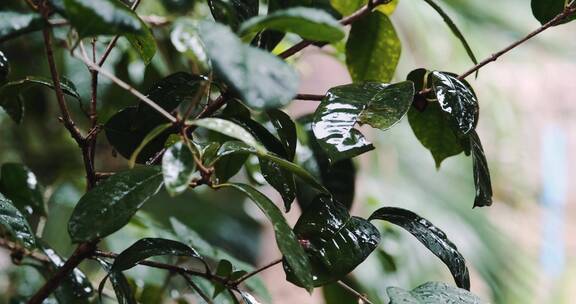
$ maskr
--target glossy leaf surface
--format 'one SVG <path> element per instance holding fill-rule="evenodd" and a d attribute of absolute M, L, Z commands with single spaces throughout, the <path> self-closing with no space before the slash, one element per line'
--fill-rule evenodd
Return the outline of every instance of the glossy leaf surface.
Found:
<path fill-rule="evenodd" d="M 558 15 L 563 12 L 566 5 L 571 1 L 561 0 L 532 0 L 531 3 L 532 12 L 535 18 L 543 25 L 547 23 L 553 19 Z M 574 20 L 576 16 L 571 17 L 563 22 L 568 22 Z"/>
<path fill-rule="evenodd" d="M 490 174 L 487 161 L 484 152 L 480 139 L 474 130 L 470 135 L 470 143 L 472 152 L 474 181 L 476 190 L 475 191 L 475 196 L 474 207 L 483 207 L 492 205 L 492 198 L 493 192 L 492 190 Z"/>
<path fill-rule="evenodd" d="M 282 32 L 288 32 L 296 34 L 305 39 L 316 41 L 336 42 L 344 38 L 344 30 L 342 25 L 329 14 L 322 10 L 318 9 L 302 7 L 295 7 L 276 11 L 264 16 L 260 16 L 252 18 L 243 23 L 239 29 L 240 35 L 247 35 L 251 33 L 256 33 L 266 29 Z"/>
<path fill-rule="evenodd" d="M 120 35 L 128 33 L 141 33 L 145 31 L 145 26 L 134 12 L 119 0 L 100 0 L 96 1 L 88 0 L 64 0 L 65 5 L 68 18 L 78 32 L 79 36 L 83 37 L 101 35 Z M 90 19 L 90 23 L 85 21 Z"/>
<path fill-rule="evenodd" d="M 162 169 L 166 190 L 172 195 L 176 195 L 185 191 L 189 186 L 196 168 L 196 166 L 192 152 L 188 146 L 184 142 L 180 141 L 168 148 L 164 154 L 162 160 Z"/>
<path fill-rule="evenodd" d="M 10 74 L 10 64 L 7 58 L 4 53 L 0 50 L 0 86 L 1 86 L 6 82 L 7 82 L 9 74 Z"/>
<path fill-rule="evenodd" d="M 36 243 L 34 234 L 25 218 L 12 203 L 9 199 L 0 194 L 0 231 L 4 232 L 12 239 L 23 246 L 25 248 L 30 249 L 34 249 Z"/>
<path fill-rule="evenodd" d="M 230 187 L 242 192 L 246 195 L 256 204 L 272 223 L 275 234 L 278 247 L 282 253 L 287 265 L 289 266 L 293 274 L 293 280 L 299 285 L 309 290 L 313 288 L 312 276 L 310 272 L 310 264 L 308 259 L 296 236 L 286 221 L 280 209 L 267 197 L 249 185 L 241 184 L 224 184 L 223 187 Z"/>
<path fill-rule="evenodd" d="M 193 20 L 183 19 L 185 20 L 177 20 L 172 31 L 170 36 L 172 44 L 175 48 L 175 49 L 183 54 L 193 63 L 197 73 L 203 74 L 209 71 L 210 63 L 199 36 L 197 28 Z"/>
<path fill-rule="evenodd" d="M 384 207 L 377 210 L 370 216 L 369 220 L 379 219 L 390 222 L 403 228 L 409 232 L 447 265 L 455 280 L 457 286 L 469 290 L 470 284 L 469 274 L 464 257 L 460 253 L 455 245 L 449 240 L 444 232 L 427 220 L 408 210 L 391 207 Z"/>
<path fill-rule="evenodd" d="M 359 264 L 363 262 L 377 246 L 380 240 L 380 232 L 369 222 L 362 218 L 351 216 L 343 205 L 326 196 L 318 196 L 314 202 L 303 213 L 294 227 L 294 232 L 303 246 L 310 260 L 314 281 L 314 286 L 321 286 L 341 279 L 356 268 Z M 293 279 L 291 268 L 285 266 L 288 280 L 297 284 Z"/>
<path fill-rule="evenodd" d="M 27 218 L 33 214 L 38 214 L 42 215 L 46 214 L 46 210 L 43 197 L 43 189 L 36 176 L 29 168 L 24 165 L 15 163 L 6 163 L 1 167 L 0 180 L 0 192 L 13 202 L 14 206 L 18 208 Z"/>
<path fill-rule="evenodd" d="M 250 18 L 258 15 L 259 5 L 259 0 L 208 0 L 208 4 L 210 8 L 212 15 L 217 22 L 228 25 L 235 30 L 244 21 Z"/>
<path fill-rule="evenodd" d="M 145 136 L 137 147 L 132 154 L 129 160 L 129 168 L 133 168 L 139 156 L 141 151 L 146 148 L 149 144 L 155 141 L 159 138 L 164 134 L 165 134 L 168 129 L 172 127 L 172 124 L 166 123 L 167 124 L 162 124 L 156 127 Z"/>
<path fill-rule="evenodd" d="M 298 74 L 284 61 L 265 51 L 243 44 L 237 36 L 227 27 L 219 24 L 204 21 L 200 26 L 200 34 L 216 75 L 222 79 L 246 104 L 252 108 L 259 110 L 283 107 L 288 104 L 297 93 L 299 78 Z"/>
<path fill-rule="evenodd" d="M 155 256 L 175 256 L 201 258 L 195 250 L 184 244 L 176 241 L 160 238 L 144 238 L 139 240 L 123 251 L 116 257 L 113 264 L 112 263 L 111 271 L 125 271 L 135 266 L 140 262 Z"/>
<path fill-rule="evenodd" d="M 409 291 L 396 287 L 388 287 L 386 291 L 390 299 L 389 304 L 450 304 L 454 303 L 463 304 L 479 304 L 483 303 L 478 297 L 466 290 L 447 285 L 447 284 L 439 282 L 428 282 L 418 287 L 411 291 Z"/>
<path fill-rule="evenodd" d="M 0 11 L 0 42 L 16 37 L 23 34 L 35 31 L 42 29 L 44 25 L 44 21 L 41 15 L 34 13 L 23 13 L 12 11 Z"/>
<path fill-rule="evenodd" d="M 448 117 L 454 131 L 459 135 L 466 135 L 475 129 L 478 120 L 479 110 L 478 101 L 475 94 L 467 84 L 459 80 L 455 77 L 449 74 L 435 71 L 430 74 L 430 78 L 432 83 L 432 87 L 442 110 Z"/>
<path fill-rule="evenodd" d="M 134 292 L 127 279 L 122 272 L 116 271 L 111 271 L 111 264 L 103 260 L 98 259 L 98 261 L 106 271 L 108 274 L 102 280 L 99 285 L 98 292 L 100 298 L 102 297 L 102 293 L 106 282 L 109 278 L 113 287 L 116 298 L 119 304 L 137 304 L 135 297 Z"/>
<path fill-rule="evenodd" d="M 359 20 L 353 24 L 346 46 L 346 63 L 351 76 L 354 82 L 374 81 L 386 83 L 391 81 L 396 69 L 401 53 L 401 44 L 393 25 L 388 17 L 382 12 L 376 11 Z"/>
<path fill-rule="evenodd" d="M 292 203 L 296 197 L 296 187 L 295 180 L 293 174 L 289 171 L 282 168 L 279 164 L 261 157 L 259 160 L 262 175 L 269 184 L 279 192 L 284 202 L 286 212 L 289 212 Z"/>
<path fill-rule="evenodd" d="M 354 126 L 358 123 L 365 123 L 382 130 L 389 128 L 399 121 L 406 113 L 410 107 L 414 93 L 414 86 L 410 81 L 391 85 L 371 82 L 346 85 L 331 88 L 315 112 L 312 129 L 321 146 L 328 154 L 332 162 L 357 156 L 374 148 Z"/>
<path fill-rule="evenodd" d="M 237 124 L 231 121 L 219 118 L 204 118 L 199 120 L 190 121 L 190 125 L 191 124 L 211 130 L 239 140 L 252 147 L 259 151 L 265 151 L 265 149 L 252 135 L 252 134 Z"/>
<path fill-rule="evenodd" d="M 274 126 L 287 154 L 287 160 L 293 161 L 296 153 L 297 141 L 297 133 L 296 126 L 294 122 L 289 115 L 280 110 L 274 109 L 266 112 L 271 122 Z"/>
<path fill-rule="evenodd" d="M 162 174 L 158 168 L 150 167 L 144 167 L 118 173 L 108 178 L 82 197 L 75 208 L 68 224 L 68 230 L 73 242 L 83 242 L 98 239 L 111 234 L 123 227 L 146 201 L 148 199 L 159 191 L 162 184 Z"/>

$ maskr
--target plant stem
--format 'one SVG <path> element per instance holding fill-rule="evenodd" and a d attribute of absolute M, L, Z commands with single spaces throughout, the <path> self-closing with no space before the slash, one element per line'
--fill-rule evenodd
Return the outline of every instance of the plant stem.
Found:
<path fill-rule="evenodd" d="M 366 296 L 360 293 L 354 289 L 343 282 L 341 281 L 336 282 L 342 287 L 352 294 L 358 297 L 358 298 L 364 302 L 369 304 L 373 304 Z"/>
<path fill-rule="evenodd" d="M 207 303 L 209 304 L 213 304 L 213 302 L 197 285 L 184 273 L 180 273 L 181 275 L 195 292 Z"/>
<path fill-rule="evenodd" d="M 310 94 L 299 94 L 293 99 L 300 100 L 304 100 L 317 101 L 321 101 L 325 96 L 326 95 Z"/>
<path fill-rule="evenodd" d="M 234 284 L 237 285 L 255 275 L 263 271 L 276 265 L 281 263 L 283 259 L 281 258 L 278 259 L 273 261 L 266 265 L 251 272 L 246 274 L 235 281 Z"/>

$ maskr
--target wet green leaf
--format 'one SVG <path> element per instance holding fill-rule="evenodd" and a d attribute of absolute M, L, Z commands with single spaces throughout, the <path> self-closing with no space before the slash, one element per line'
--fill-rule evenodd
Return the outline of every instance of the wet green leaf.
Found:
<path fill-rule="evenodd" d="M 189 147 L 184 142 L 180 141 L 168 148 L 164 154 L 162 160 L 162 168 L 165 186 L 167 191 L 172 195 L 176 195 L 181 193 L 188 189 L 189 185 L 192 180 L 196 167 L 193 154 Z"/>
<path fill-rule="evenodd" d="M 175 24 L 170 36 L 172 44 L 175 48 L 175 49 L 184 54 L 193 64 L 193 70 L 200 74 L 204 74 L 208 72 L 210 68 L 210 63 L 201 41 L 194 21 L 187 19 L 178 19 Z"/>
<path fill-rule="evenodd" d="M 0 107 L 3 107 L 4 109 L 16 123 L 20 123 L 23 118 L 24 108 L 24 104 L 20 94 L 33 87 L 38 86 L 44 86 L 52 89 L 54 88 L 52 79 L 40 76 L 28 76 L 19 80 L 9 82 L 0 87 Z M 80 100 L 80 97 L 73 82 L 63 77 L 61 77 L 60 85 L 63 91 L 63 93 Z"/>
<path fill-rule="evenodd" d="M 479 298 L 468 291 L 439 282 L 428 282 L 418 287 L 411 291 L 407 291 L 403 289 L 395 287 L 387 287 L 387 293 L 390 299 L 389 304 L 447 304 L 451 303 L 466 304 L 479 304 L 483 303 Z"/>
<path fill-rule="evenodd" d="M 266 181 L 275 189 L 279 192 L 283 200 L 286 212 L 289 212 L 292 203 L 296 197 L 296 186 L 294 176 L 291 172 L 282 168 L 279 164 L 261 157 L 259 160 L 260 164 L 261 172 Z"/>
<path fill-rule="evenodd" d="M 318 196 L 315 200 L 304 212 L 299 219 L 294 228 L 295 233 L 306 252 L 310 261 L 315 287 L 339 280 L 352 271 L 369 256 L 372 251 L 376 248 L 380 240 L 380 233 L 371 223 L 364 219 L 351 216 L 343 205 L 326 196 Z M 291 267 L 285 266 L 288 281 L 298 284 L 294 279 Z"/>
<path fill-rule="evenodd" d="M 566 5 L 571 1 L 561 0 L 531 0 L 531 6 L 534 17 L 543 25 L 547 23 L 563 12 Z M 566 20 L 563 22 L 569 22 L 576 19 L 576 16 L 573 16 Z"/>
<path fill-rule="evenodd" d="M 112 263 L 111 271 L 121 272 L 129 269 L 135 266 L 142 261 L 155 256 L 170 256 L 191 257 L 201 259 L 198 253 L 190 247 L 182 243 L 168 239 L 158 238 L 144 238 L 139 240 L 123 251 L 116 257 L 113 264 Z"/>
<path fill-rule="evenodd" d="M 0 194 L 0 230 L 6 233 L 12 239 L 20 244 L 25 248 L 30 250 L 34 249 L 36 241 L 33 232 L 25 218 L 12 203 L 9 199 Z"/>
<path fill-rule="evenodd" d="M 316 41 L 336 42 L 344 38 L 345 35 L 343 26 L 329 14 L 322 10 L 318 9 L 302 7 L 295 7 L 276 11 L 264 16 L 260 16 L 249 19 L 241 25 L 239 31 L 241 36 L 250 35 L 248 34 L 260 32 L 266 29 L 271 30 L 294 33 L 305 39 Z"/>
<path fill-rule="evenodd" d="M 86 304 L 90 303 L 90 298 L 94 291 L 92 286 L 86 275 L 78 268 L 74 268 L 74 270 L 62 280 L 60 286 L 55 290 L 55 295 L 59 303 L 71 303 Z M 55 271 L 64 265 L 65 260 L 52 249 L 45 244 L 40 244 L 39 246 L 41 251 L 47 256 L 50 262 L 49 268 L 45 271 L 43 271 L 43 275 L 47 278 L 51 278 Z"/>
<path fill-rule="evenodd" d="M 133 168 L 139 156 L 141 151 L 152 142 L 153 142 L 163 134 L 165 134 L 165 131 L 172 127 L 172 123 L 165 123 L 167 124 L 162 124 L 156 127 L 146 135 L 138 146 L 134 151 L 131 156 L 129 160 L 129 168 Z"/>
<path fill-rule="evenodd" d="M 10 64 L 7 58 L 4 53 L 0 50 L 0 86 L 7 82 L 9 74 L 10 74 Z"/>
<path fill-rule="evenodd" d="M 13 202 L 14 206 L 18 208 L 27 218 L 34 214 L 42 215 L 46 215 L 46 209 L 43 197 L 43 188 L 37 179 L 36 175 L 27 167 L 25 165 L 14 163 L 6 163 L 1 167 L 0 180 L 0 193 L 2 193 Z"/>
<path fill-rule="evenodd" d="M 271 222 L 275 231 L 276 241 L 279 249 L 282 253 L 287 266 L 288 264 L 293 274 L 292 280 L 299 285 L 309 290 L 313 288 L 312 277 L 310 270 L 310 264 L 304 250 L 300 245 L 296 236 L 286 221 L 278 207 L 267 197 L 249 185 L 241 184 L 225 184 L 221 187 L 230 187 L 242 192 L 246 195 L 258 206 Z"/>
<path fill-rule="evenodd" d="M 294 122 L 289 115 L 282 111 L 277 109 L 273 109 L 266 112 L 274 126 L 283 146 L 287 153 L 287 160 L 293 161 L 296 153 L 297 141 L 297 133 L 296 126 Z"/>
<path fill-rule="evenodd" d="M 359 20 L 353 24 L 346 46 L 346 63 L 351 76 L 354 82 L 374 81 L 386 83 L 390 82 L 394 75 L 401 53 L 401 44 L 393 25 L 387 16 L 383 12 L 375 11 L 369 15 Z"/>
<path fill-rule="evenodd" d="M 475 131 L 472 131 L 470 135 L 470 143 L 472 152 L 474 181 L 476 190 L 475 195 L 474 207 L 483 207 L 492 205 L 492 190 L 490 174 L 487 161 L 481 143 L 480 139 Z"/>
<path fill-rule="evenodd" d="M 259 5 L 259 0 L 208 0 L 208 2 L 212 15 L 217 22 L 225 24 L 236 30 L 242 22 L 250 18 L 258 15 Z"/>
<path fill-rule="evenodd" d="M 447 73 L 435 71 L 430 74 L 430 78 L 434 92 L 442 110 L 448 118 L 451 123 L 453 130 L 459 135 L 466 135 L 476 128 L 479 112 L 478 101 L 476 95 L 466 83 Z"/>
<path fill-rule="evenodd" d="M 259 151 L 266 151 L 266 149 L 247 131 L 243 128 L 237 124 L 231 121 L 219 118 L 205 118 L 201 119 L 195 120 L 189 122 L 190 124 L 205 128 L 225 135 L 239 140 L 254 148 Z"/>
<path fill-rule="evenodd" d="M 445 13 L 443 9 L 433 0 L 423 0 L 428 4 L 439 14 L 450 29 L 453 33 L 458 39 L 461 43 L 465 49 L 469 57 L 474 64 L 478 64 L 477 60 L 472 49 L 462 33 L 447 13 Z"/>
<path fill-rule="evenodd" d="M 409 232 L 414 236 L 433 253 L 447 265 L 456 282 L 457 286 L 470 290 L 470 284 L 469 273 L 464 258 L 453 243 L 449 240 L 444 232 L 427 220 L 408 210 L 391 207 L 384 207 L 377 210 L 370 216 L 369 220 L 379 219 L 390 222 L 403 228 Z"/>
<path fill-rule="evenodd" d="M 98 261 L 108 273 L 106 277 L 100 282 L 98 292 L 101 299 L 102 291 L 108 278 L 112 284 L 117 300 L 119 304 L 135 304 L 139 303 L 135 300 L 134 292 L 127 279 L 122 272 L 115 271 L 111 271 L 111 266 L 108 262 L 98 259 Z"/>
<path fill-rule="evenodd" d="M 403 82 L 390 85 L 371 82 L 346 85 L 331 88 L 315 112 L 312 128 L 321 146 L 327 153 L 332 161 L 337 161 L 357 156 L 374 148 L 354 126 L 358 123 L 365 123 L 382 130 L 386 130 L 402 119 L 410 107 L 414 94 L 414 85 L 410 82 Z"/>
<path fill-rule="evenodd" d="M 0 42 L 8 40 L 18 36 L 24 34 L 42 29 L 44 26 L 44 21 L 41 15 L 36 13 L 23 13 L 11 11 L 0 11 Z"/>
<path fill-rule="evenodd" d="M 146 65 L 149 64 L 156 53 L 157 49 L 156 41 L 151 29 L 149 28 L 143 23 L 144 30 L 140 33 L 129 33 L 125 34 L 126 38 L 142 59 Z"/>
<path fill-rule="evenodd" d="M 295 70 L 285 62 L 277 57 L 265 51 L 243 44 L 230 29 L 222 25 L 210 22 L 203 22 L 200 26 L 200 35 L 212 64 L 215 75 L 221 78 L 240 99 L 252 108 L 259 110 L 283 107 L 288 104 L 297 93 L 299 82 L 299 77 Z"/>
<path fill-rule="evenodd" d="M 83 242 L 95 240 L 109 235 L 123 227 L 145 202 L 159 191 L 162 184 L 162 175 L 159 169 L 154 167 L 143 167 L 117 173 L 102 182 L 82 197 L 75 208 L 68 224 L 68 230 L 73 242 Z"/>

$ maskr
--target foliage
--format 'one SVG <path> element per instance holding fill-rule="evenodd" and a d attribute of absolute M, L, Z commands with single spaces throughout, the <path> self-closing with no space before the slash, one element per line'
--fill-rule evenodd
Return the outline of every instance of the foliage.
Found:
<path fill-rule="evenodd" d="M 403 227 L 449 268 L 456 286 L 430 281 L 411 291 L 395 287 L 387 288 L 388 299 L 371 299 L 393 303 L 481 303 L 470 291 L 470 276 L 463 254 L 441 229 L 409 210 L 383 206 L 367 218 L 351 215 L 356 177 L 354 158 L 377 149 L 357 127 L 364 124 L 385 132 L 406 117 L 416 137 L 430 151 L 439 170 L 443 159 L 463 153 L 470 156 L 476 194 L 466 206 L 482 207 L 491 205 L 493 193 L 488 163 L 477 131 L 480 109 L 478 97 L 465 78 L 532 36 L 479 63 L 460 29 L 441 6 L 432 0 L 424 0 L 444 20 L 476 66 L 462 75 L 419 68 L 408 74 L 405 81 L 392 82 L 401 54 L 401 41 L 390 17 L 399 1 L 339 1 L 269 0 L 263 8 L 258 0 L 158 1 L 135 1 L 129 6 L 121 0 L 30 0 L 0 5 L 0 106 L 16 124 L 30 124 L 26 107 L 33 113 L 39 106 L 26 98 L 38 86 L 55 95 L 61 123 L 81 152 L 86 191 L 83 195 L 69 195 L 68 214 L 60 224 L 76 247 L 66 259 L 61 257 L 41 232 L 44 221 L 54 222 L 60 206 L 44 201 L 48 193 L 32 170 L 22 163 L 4 163 L 0 172 L 0 245 L 9 249 L 16 264 L 37 270 L 45 279 L 39 289 L 23 293 L 18 289 L 7 297 L 14 301 L 29 297 L 29 303 L 42 303 L 49 298 L 61 303 L 85 303 L 111 295 L 104 291 L 109 280 L 118 303 L 160 302 L 190 291 L 207 303 L 270 302 L 269 295 L 257 274 L 282 262 L 287 281 L 310 291 L 323 286 L 327 302 L 334 303 L 339 286 L 345 286 L 355 300 L 371 301 L 344 282 L 362 289 L 349 275 L 371 255 L 376 255 L 394 269 L 394 259 L 380 247 L 389 234 L 370 223 L 375 219 Z M 208 220 L 210 230 L 216 230 L 218 216 L 227 216 L 225 212 L 244 213 L 239 197 L 250 199 L 271 223 L 281 258 L 258 270 L 207 241 L 189 226 Z M 294 61 L 286 59 L 309 45 L 321 47 L 331 43 L 336 56 L 344 58 L 353 82 L 331 88 L 322 96 L 299 94 L 300 79 Z M 186 223 L 179 222 L 177 208 L 164 208 L 171 225 L 147 218 L 145 203 L 165 194 L 165 206 L 188 195 L 230 192 L 235 192 L 225 210 L 209 216 L 209 209 L 190 215 Z M 575 19 L 575 2 L 532 0 L 533 15 L 543 24 L 540 31 Z M 50 76 L 38 75 L 36 68 L 22 68 L 11 59 L 14 47 L 31 36 L 27 52 L 45 52 Z M 296 199 L 303 213 L 291 228 L 278 205 L 257 187 L 267 184 L 278 191 L 287 213 Z M 320 101 L 314 113 L 300 118 L 291 117 L 284 108 L 299 98 Z M 162 284 L 140 286 L 133 281 L 153 279 L 133 274 L 139 264 L 155 271 L 169 271 Z M 96 260 L 104 274 L 96 294 L 85 273 L 84 261 Z M 135 242 L 118 253 L 104 250 L 115 247 L 110 236 L 129 232 L 136 229 Z M 137 8 L 157 3 L 164 16 L 143 16 Z M 82 76 L 68 75 L 64 62 L 87 67 Z M 112 150 L 126 160 L 113 159 L 102 150 Z M 67 177 L 73 183 L 82 175 L 78 169 Z M 106 96 L 115 90 L 104 78 L 120 88 L 118 95 Z M 224 227 L 227 234 L 235 234 L 238 227 Z M 77 85 L 83 76 L 90 81 L 88 86 Z M 254 242 L 237 241 L 251 250 Z M 129 84 L 135 77 L 143 82 L 139 86 Z M 294 39 L 303 40 L 285 50 Z M 214 206 L 217 199 L 207 199 Z"/>

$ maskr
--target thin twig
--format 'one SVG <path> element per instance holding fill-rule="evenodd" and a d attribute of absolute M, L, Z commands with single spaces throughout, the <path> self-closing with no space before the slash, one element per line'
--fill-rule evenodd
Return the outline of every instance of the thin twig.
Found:
<path fill-rule="evenodd" d="M 209 304 L 212 304 L 213 302 L 194 282 L 184 273 L 180 273 L 181 275 L 195 292 L 205 301 Z"/>
<path fill-rule="evenodd" d="M 101 67 L 103 66 L 106 60 L 115 46 L 120 36 L 116 34 L 112 39 L 107 46 L 99 62 L 98 61 L 98 66 Z M 135 11 L 141 1 L 142 0 L 135 0 L 131 7 L 131 10 Z"/>
<path fill-rule="evenodd" d="M 299 94 L 293 99 L 300 100 L 304 100 L 317 101 L 321 101 L 325 96 L 326 95 L 310 94 Z"/>
<path fill-rule="evenodd" d="M 342 287 L 352 294 L 358 297 L 358 298 L 364 302 L 369 304 L 373 304 L 366 296 L 360 293 L 354 289 L 343 282 L 341 281 L 336 282 Z"/>
<path fill-rule="evenodd" d="M 284 260 L 281 258 L 278 259 L 273 261 L 266 265 L 255 270 L 251 272 L 246 274 L 235 281 L 234 284 L 237 285 L 253 276 L 258 274 L 263 271 L 276 265 L 281 263 Z"/>
<path fill-rule="evenodd" d="M 12 253 L 15 253 L 19 255 L 29 257 L 33 259 L 43 263 L 47 263 L 51 261 L 44 255 L 37 252 L 28 250 L 14 243 L 7 240 L 3 239 L 0 238 L 0 247 L 2 247 L 8 250 Z"/>

